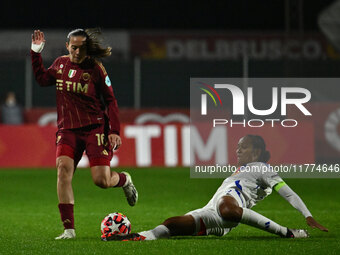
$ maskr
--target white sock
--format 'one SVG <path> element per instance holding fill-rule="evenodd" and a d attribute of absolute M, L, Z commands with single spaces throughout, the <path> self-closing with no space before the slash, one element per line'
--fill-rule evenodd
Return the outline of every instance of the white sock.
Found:
<path fill-rule="evenodd" d="M 282 236 L 285 236 L 287 233 L 287 228 L 280 225 L 273 221 L 254 211 L 246 208 L 242 208 L 243 212 L 242 217 L 240 222 L 266 231 L 275 234 Z"/>
<path fill-rule="evenodd" d="M 170 231 L 167 227 L 163 225 L 160 225 L 151 230 L 140 232 L 139 234 L 147 238 L 144 239 L 146 240 L 154 240 L 162 238 L 169 238 L 170 236 Z"/>
<path fill-rule="evenodd" d="M 157 239 L 153 233 L 152 234 L 152 230 L 147 230 L 149 231 L 144 231 L 137 233 L 140 235 L 145 237 L 145 240 L 155 240 Z"/>

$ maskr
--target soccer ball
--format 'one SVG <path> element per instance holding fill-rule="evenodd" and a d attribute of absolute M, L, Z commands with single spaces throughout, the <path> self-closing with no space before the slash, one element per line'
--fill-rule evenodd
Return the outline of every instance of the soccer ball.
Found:
<path fill-rule="evenodd" d="M 115 213 L 111 213 L 104 218 L 101 223 L 101 230 L 102 236 L 100 237 L 104 238 L 108 237 L 112 235 L 125 235 L 130 234 L 131 230 L 131 224 L 127 217 L 121 213 L 117 212 L 113 212 Z"/>

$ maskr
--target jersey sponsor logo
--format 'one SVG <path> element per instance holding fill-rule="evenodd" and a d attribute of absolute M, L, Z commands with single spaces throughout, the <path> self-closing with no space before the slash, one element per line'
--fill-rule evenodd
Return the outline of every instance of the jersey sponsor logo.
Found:
<path fill-rule="evenodd" d="M 106 75 L 105 82 L 108 87 L 112 86 L 111 85 L 111 82 L 108 75 L 107 77 Z"/>
<path fill-rule="evenodd" d="M 76 72 L 76 70 L 70 69 L 68 75 L 69 78 L 73 78 L 75 76 Z"/>
<path fill-rule="evenodd" d="M 63 90 L 78 93 L 82 93 L 87 94 L 88 92 L 88 84 L 82 84 L 78 82 L 78 83 L 70 81 L 66 81 L 59 79 L 57 79 L 56 82 L 56 89 L 59 90 Z"/>
<path fill-rule="evenodd" d="M 88 81 L 90 78 L 91 77 L 89 73 L 84 73 L 82 74 L 82 78 L 84 81 Z"/>

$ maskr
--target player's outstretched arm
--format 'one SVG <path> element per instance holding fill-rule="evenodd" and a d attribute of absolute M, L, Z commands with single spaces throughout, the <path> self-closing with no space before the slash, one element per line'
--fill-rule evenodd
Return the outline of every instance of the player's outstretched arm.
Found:
<path fill-rule="evenodd" d="M 43 49 L 45 42 L 45 37 L 43 32 L 39 30 L 34 30 L 34 33 L 32 35 L 32 44 L 31 48 L 34 52 L 39 53 L 41 53 Z"/>
<path fill-rule="evenodd" d="M 323 226 L 316 221 L 312 216 L 312 215 L 302 200 L 286 183 L 282 182 L 275 186 L 274 189 L 286 200 L 295 208 L 302 213 L 302 215 L 306 218 L 306 222 L 310 227 L 319 229 L 322 231 L 328 232 L 328 229 Z"/>
<path fill-rule="evenodd" d="M 37 81 L 40 86 L 52 86 L 56 84 L 56 73 L 55 68 L 52 67 L 56 64 L 56 60 L 51 67 L 47 70 L 45 70 L 42 59 L 40 52 L 41 53 L 44 47 L 45 42 L 46 42 L 45 38 L 44 33 L 39 30 L 34 30 L 34 32 L 31 37 L 32 41 L 31 48 L 31 52 L 32 66 L 35 77 Z"/>
<path fill-rule="evenodd" d="M 313 217 L 310 216 L 306 218 L 306 221 L 307 225 L 308 225 L 313 228 L 317 228 L 321 230 L 321 231 L 328 232 L 328 229 L 322 225 L 317 222 Z"/>

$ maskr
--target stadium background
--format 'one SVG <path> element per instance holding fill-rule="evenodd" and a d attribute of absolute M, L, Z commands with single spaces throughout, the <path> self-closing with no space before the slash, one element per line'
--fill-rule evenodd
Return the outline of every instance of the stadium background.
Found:
<path fill-rule="evenodd" d="M 43 53 L 45 65 L 49 66 L 56 56 L 65 54 L 65 36 L 70 29 L 77 27 L 98 26 L 103 29 L 105 43 L 113 47 L 113 55 L 103 62 L 111 78 L 121 111 L 121 119 L 124 126 L 122 134 L 126 149 L 118 151 L 112 166 L 189 166 L 182 149 L 185 138 L 181 136 L 181 131 L 188 122 L 189 94 L 189 77 L 338 77 L 339 53 L 320 30 L 318 24 L 319 14 L 333 1 L 281 1 L 255 3 L 251 1 L 226 2 L 217 1 L 210 4 L 186 2 L 181 4 L 180 10 L 176 13 L 178 5 L 165 1 L 129 2 L 129 8 L 124 4 L 111 5 L 104 1 L 92 6 L 78 4 L 58 2 L 48 6 L 41 4 L 39 14 L 34 6 L 26 5 L 28 12 L 16 11 L 3 12 L 0 35 L 0 53 L 1 101 L 3 102 L 8 91 L 15 92 L 18 100 L 24 109 L 24 120 L 33 136 L 27 136 L 22 127 L 1 126 L 0 147 L 0 166 L 21 167 L 54 166 L 53 152 L 55 109 L 55 97 L 54 88 L 40 88 L 35 82 L 31 68 L 29 54 L 30 35 L 33 29 L 40 28 L 46 33 L 47 43 Z M 339 88 L 311 85 L 307 88 L 313 93 L 310 106 L 313 110 L 312 124 L 315 129 L 305 128 L 306 139 L 314 141 L 311 145 L 314 149 L 308 151 L 306 163 L 329 163 L 338 161 L 340 146 L 340 138 L 337 131 L 339 119 L 336 113 L 339 106 L 338 97 Z M 295 159 L 282 152 L 273 163 L 303 163 L 306 150 L 297 150 Z M 258 85 L 254 103 L 264 107 L 271 103 L 267 87 Z M 293 135 L 289 137 L 278 136 L 279 131 L 264 138 L 268 140 L 277 140 L 287 151 L 298 138 Z M 154 131 L 139 126 L 146 124 L 161 125 Z M 59 6 L 63 6 L 55 19 L 48 18 Z M 228 163 L 234 163 L 231 149 Z M 175 145 L 169 144 L 174 139 L 179 140 Z M 9 3 L 3 3 L 4 8 L 10 8 Z M 275 146 L 272 146 L 273 154 L 277 154 Z M 86 157 L 82 165 L 87 166 Z M 160 8 L 161 2 L 167 8 Z M 114 10 L 127 10 L 121 13 Z M 147 131 L 155 134 L 146 135 Z M 42 142 L 45 149 L 40 149 Z M 293 111 L 289 117 L 296 115 Z"/>
<path fill-rule="evenodd" d="M 190 166 L 184 144 L 189 115 L 189 77 L 339 77 L 340 56 L 336 48 L 321 31 L 317 21 L 323 9 L 336 2 L 331 0 L 225 1 L 202 2 L 192 1 L 135 1 L 111 2 L 102 0 L 89 3 L 77 1 L 25 2 L 18 8 L 17 3 L 5 1 L 0 3 L 2 14 L 0 18 L 0 80 L 1 84 L 0 101 L 4 101 L 7 92 L 14 91 L 20 104 L 24 110 L 24 124 L 19 126 L 0 125 L 0 172 L 1 194 L 6 194 L 0 199 L 2 231 L 12 232 L 1 244 L 4 253 L 35 253 L 58 253 L 59 246 L 49 241 L 57 232 L 49 224 L 58 225 L 54 184 L 55 180 L 54 172 L 45 170 L 55 168 L 55 97 L 54 88 L 40 88 L 34 80 L 29 57 L 30 37 L 33 30 L 38 28 L 45 32 L 47 41 L 43 54 L 45 66 L 51 64 L 55 57 L 67 53 L 64 46 L 66 34 L 72 29 L 80 27 L 101 27 L 107 44 L 113 47 L 113 55 L 103 61 L 110 76 L 119 105 L 122 124 L 123 146 L 113 159 L 112 166 L 131 167 L 140 191 L 144 196 L 143 205 L 136 213 L 121 203 L 121 197 L 117 199 L 117 207 L 131 217 L 133 225 L 139 230 L 153 226 L 164 218 L 191 210 L 191 205 L 203 206 L 201 199 L 208 200 L 220 181 L 199 180 L 186 182 L 188 168 L 174 168 Z M 311 84 L 312 99 L 308 107 L 314 115 L 298 136 L 287 135 L 279 129 L 262 133 L 275 157 L 273 163 L 315 163 L 337 163 L 340 155 L 339 102 L 340 87 L 324 87 Z M 83 169 L 75 179 L 76 195 L 79 200 L 76 214 L 80 235 L 79 243 L 63 244 L 65 252 L 74 249 L 87 253 L 104 253 L 98 249 L 97 239 L 93 240 L 93 227 L 111 207 L 107 203 L 108 197 L 90 184 L 89 172 Z M 318 187 L 326 192 L 332 186 L 335 193 L 338 189 L 338 180 L 323 182 L 300 180 L 292 180 L 292 186 L 300 194 L 305 194 L 317 214 L 327 224 L 339 224 L 335 216 L 329 216 L 322 206 L 332 206 L 334 211 L 339 209 L 338 203 L 325 199 L 311 187 Z M 317 254 L 321 249 L 318 244 L 327 245 L 329 254 L 338 250 L 337 233 L 331 235 L 329 241 L 322 239 L 314 239 L 314 247 L 307 243 L 296 243 L 288 248 L 293 252 L 295 248 Z M 244 235 L 254 235 L 248 251 L 261 253 L 262 248 L 267 248 L 266 243 L 256 239 L 257 232 L 244 228 L 244 232 L 231 237 L 230 247 L 239 243 Z M 18 227 L 18 232 L 12 231 L 9 226 L 17 222 L 17 218 L 31 210 L 40 211 L 38 215 L 30 216 L 27 224 Z M 234 149 L 238 138 L 229 132 L 227 163 L 235 164 Z M 158 248 L 176 252 L 175 248 L 166 243 L 143 246 L 139 254 L 150 249 L 150 253 L 157 253 Z M 205 242 L 205 252 L 211 252 L 217 248 L 200 239 L 194 241 L 190 251 L 196 253 L 201 245 L 199 241 Z M 201 194 L 197 200 L 189 195 L 181 195 L 182 203 L 170 196 L 171 192 L 177 197 L 180 190 Z M 283 211 L 273 217 L 291 224 L 288 220 L 298 215 Z M 48 233 L 43 237 L 38 237 L 36 225 L 37 219 Z M 17 243 L 17 235 L 27 230 L 33 237 Z M 169 188 L 169 192 L 159 192 L 159 198 L 152 188 L 154 184 Z M 260 206 L 259 210 L 281 210 L 275 197 L 270 208 Z M 256 102 L 264 107 L 270 103 L 269 97 L 259 96 Z M 173 242 L 186 254 L 187 248 L 179 239 Z M 160 210 L 158 202 L 165 198 L 172 204 L 177 204 L 178 210 L 162 201 Z M 44 208 L 33 199 L 49 201 Z M 260 95 L 267 95 L 266 87 L 258 87 Z M 286 246 L 278 245 L 277 254 L 281 254 Z M 124 247 L 119 244 L 116 249 L 124 255 Z M 91 205 L 82 196 L 97 201 Z M 88 164 L 85 157 L 80 164 L 86 168 Z M 46 241 L 46 246 L 40 246 L 40 240 Z M 293 118 L 297 113 L 293 111 L 288 114 Z M 88 205 L 92 211 L 88 220 Z M 29 189 L 30 184 L 37 188 L 33 191 Z M 24 250 L 13 250 L 16 245 Z M 142 215 L 150 216 L 146 221 Z M 217 241 L 209 239 L 215 246 Z M 48 218 L 38 216 L 49 214 Z M 296 147 L 297 141 L 302 146 Z M 137 250 L 141 247 L 131 246 Z"/>

